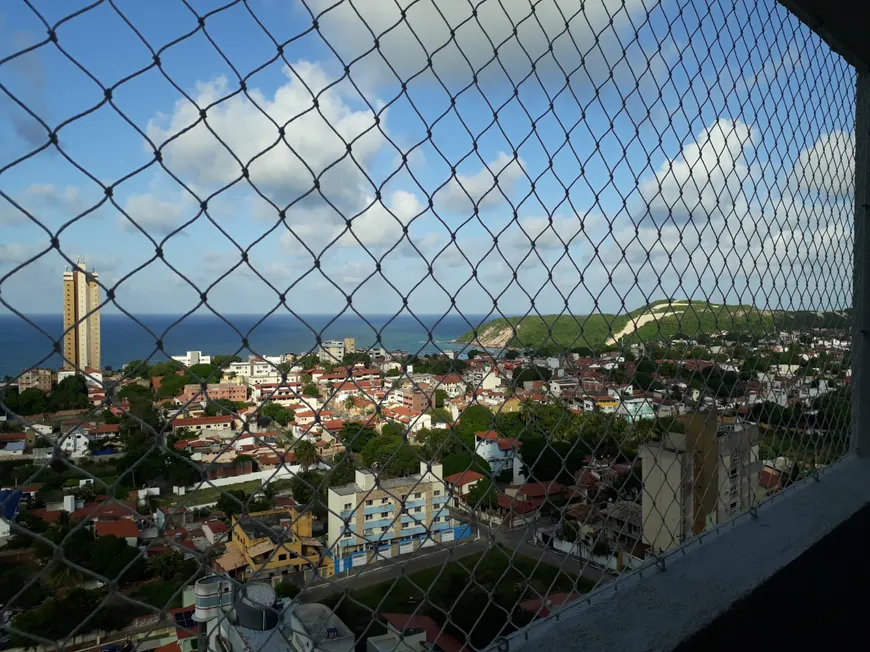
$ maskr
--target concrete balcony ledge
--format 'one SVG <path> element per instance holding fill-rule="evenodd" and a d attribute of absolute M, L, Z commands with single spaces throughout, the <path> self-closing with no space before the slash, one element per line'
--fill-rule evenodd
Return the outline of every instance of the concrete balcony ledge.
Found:
<path fill-rule="evenodd" d="M 589 596 L 505 639 L 495 649 L 548 651 L 577 650 L 602 652 L 632 650 L 673 650 L 681 644 L 690 644 L 692 638 L 786 567 L 859 512 L 870 500 L 870 459 L 850 455 L 820 472 L 817 478 L 805 480 L 760 506 L 755 515 L 745 514 L 688 542 L 683 548 L 669 552 L 660 562 L 611 582 Z M 762 613 L 754 632 L 744 632 L 747 644 L 754 635 L 764 640 L 765 627 L 777 628 L 787 623 L 768 622 Z M 859 554 L 865 542 L 860 541 L 850 549 Z M 843 564 L 862 563 L 849 554 Z M 827 562 L 834 568 L 835 559 Z"/>

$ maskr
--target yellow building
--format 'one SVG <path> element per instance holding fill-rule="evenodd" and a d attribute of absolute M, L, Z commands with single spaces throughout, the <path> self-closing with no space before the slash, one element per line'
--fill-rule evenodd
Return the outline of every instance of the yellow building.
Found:
<path fill-rule="evenodd" d="M 258 579 L 278 582 L 289 579 L 297 573 L 302 573 L 302 579 L 307 579 L 314 573 L 324 577 L 332 576 L 332 564 L 322 543 L 312 536 L 312 518 L 310 513 L 301 513 L 290 507 L 252 513 L 244 516 L 234 516 L 232 520 L 231 537 L 225 554 L 216 560 L 222 571 L 228 573 L 237 579 L 247 579 L 256 573 Z"/>
<path fill-rule="evenodd" d="M 74 268 L 66 270 L 63 275 L 64 321 L 64 367 L 68 369 L 78 368 L 82 370 L 87 369 L 101 370 L 100 315 L 99 311 L 100 297 L 98 275 L 95 271 L 87 271 L 84 258 L 78 258 Z"/>

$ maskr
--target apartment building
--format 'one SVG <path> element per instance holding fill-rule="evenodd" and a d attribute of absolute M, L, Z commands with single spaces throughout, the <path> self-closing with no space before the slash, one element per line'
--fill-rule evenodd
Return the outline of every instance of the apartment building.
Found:
<path fill-rule="evenodd" d="M 761 467 L 758 457 L 759 431 L 757 425 L 745 423 L 737 419 L 721 419 L 713 411 L 682 416 L 687 433 L 669 433 L 661 441 L 642 446 L 640 450 L 643 472 L 643 495 L 642 502 L 643 542 L 657 552 L 665 551 L 680 544 L 684 540 L 751 508 L 756 498 Z"/>
<path fill-rule="evenodd" d="M 87 271 L 85 258 L 78 258 L 73 268 L 68 268 L 63 272 L 64 354 L 64 369 L 101 368 L 100 297 L 99 275 L 95 270 Z"/>
<path fill-rule="evenodd" d="M 324 362 L 329 362 L 335 364 L 342 361 L 345 355 L 356 353 L 355 337 L 348 337 L 341 340 L 327 340 L 323 341 L 319 348 L 318 353 L 319 359 Z"/>
<path fill-rule="evenodd" d="M 367 470 L 356 470 L 355 483 L 329 488 L 328 493 L 328 547 L 333 553 L 336 573 L 377 561 L 413 552 L 419 548 L 456 540 L 470 536 L 470 528 L 452 518 L 448 509 L 448 486 L 443 478 L 441 465 L 421 462 L 419 474 L 397 478 L 376 480 L 375 474 Z"/>
<path fill-rule="evenodd" d="M 238 402 L 245 402 L 247 399 L 247 388 L 243 385 L 222 383 L 218 384 L 208 384 L 204 393 L 201 384 L 191 384 L 185 385 L 183 391 L 176 401 L 181 403 L 199 402 L 205 405 L 208 401 L 227 400 Z"/>
<path fill-rule="evenodd" d="M 332 575 L 332 565 L 321 542 L 312 535 L 312 515 L 308 512 L 301 512 L 291 506 L 233 517 L 230 540 L 225 554 L 215 561 L 222 570 L 237 579 L 247 579 L 253 575 L 260 579 L 275 582 L 287 581 L 293 577 L 306 580 L 314 575 L 328 577 Z"/>
<path fill-rule="evenodd" d="M 172 356 L 172 360 L 176 361 L 187 367 L 190 367 L 199 364 L 211 364 L 212 357 L 208 355 L 203 355 L 201 351 L 187 351 L 185 355 L 177 356 Z"/>
<path fill-rule="evenodd" d="M 435 400 L 434 391 L 429 385 L 423 384 L 415 384 L 393 389 L 388 396 L 388 403 L 395 405 L 401 405 L 410 410 L 417 412 L 425 412 L 431 409 L 435 406 Z"/>
<path fill-rule="evenodd" d="M 33 368 L 21 373 L 17 381 L 19 393 L 31 388 L 35 388 L 47 393 L 51 391 L 52 387 L 52 373 L 50 369 Z"/>

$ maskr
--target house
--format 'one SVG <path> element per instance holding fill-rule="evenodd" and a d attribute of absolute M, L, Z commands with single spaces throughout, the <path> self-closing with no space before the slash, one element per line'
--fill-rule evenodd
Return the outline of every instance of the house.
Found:
<path fill-rule="evenodd" d="M 574 504 L 566 512 L 566 520 L 562 525 L 563 531 L 566 529 L 566 523 L 573 521 L 572 525 L 567 527 L 573 527 L 576 531 L 576 540 L 588 546 L 592 546 L 599 539 L 599 535 L 604 526 L 604 516 L 600 510 L 593 505 L 587 504 Z"/>
<path fill-rule="evenodd" d="M 177 417 L 171 420 L 171 425 L 174 433 L 182 429 L 195 432 L 226 432 L 232 430 L 234 424 L 234 420 L 232 416 L 215 416 L 211 417 L 193 417 L 189 418 Z"/>
<path fill-rule="evenodd" d="M 62 436 L 60 443 L 60 450 L 71 458 L 80 458 L 90 455 L 89 442 L 96 440 L 93 436 L 86 434 L 83 430 L 76 428 L 67 434 Z"/>
<path fill-rule="evenodd" d="M 379 616 L 387 623 L 387 633 L 379 636 L 369 637 L 367 642 L 369 652 L 403 652 L 413 650 L 441 650 L 445 652 L 460 652 L 466 649 L 459 641 L 449 634 L 443 631 L 434 619 L 428 616 L 393 613 L 380 613 Z"/>
<path fill-rule="evenodd" d="M 467 497 L 471 490 L 484 476 L 480 473 L 470 470 L 465 471 L 453 474 L 444 478 L 450 494 L 453 498 L 454 506 L 459 507 L 465 503 Z"/>
<path fill-rule="evenodd" d="M 433 380 L 436 391 L 441 390 L 447 393 L 450 398 L 454 398 L 465 393 L 465 382 L 461 375 L 457 373 L 450 373 L 440 376 L 434 376 Z"/>
<path fill-rule="evenodd" d="M 329 577 L 332 573 L 332 564 L 321 542 L 312 535 L 312 515 L 292 507 L 284 507 L 234 517 L 226 553 L 215 561 L 219 569 L 239 579 L 247 579 L 255 574 L 260 579 L 279 579 L 298 574 L 306 580 L 314 576 Z"/>
<path fill-rule="evenodd" d="M 192 402 L 205 404 L 210 401 L 225 400 L 237 402 L 245 402 L 247 399 L 247 386 L 228 383 L 208 383 L 204 392 L 201 384 L 186 384 L 181 394 L 175 401 L 180 404 L 186 404 Z"/>
<path fill-rule="evenodd" d="M 96 425 L 86 426 L 84 429 L 87 434 L 92 436 L 98 440 L 113 439 L 120 436 L 120 424 L 94 424 Z"/>
<path fill-rule="evenodd" d="M 508 438 L 493 430 L 475 432 L 475 453 L 481 457 L 489 463 L 494 476 L 498 476 L 503 473 L 510 474 L 509 483 L 518 484 L 525 479 L 522 462 L 519 453 L 521 442 L 512 438 Z"/>
<path fill-rule="evenodd" d="M 219 520 L 211 520 L 202 525 L 202 530 L 205 537 L 212 545 L 226 541 L 228 534 L 228 529 L 225 523 Z"/>
<path fill-rule="evenodd" d="M 537 518 L 539 510 L 548 503 L 554 507 L 563 500 L 568 492 L 564 486 L 557 482 L 532 482 L 506 487 L 503 492 L 499 492 L 497 499 L 497 508 L 509 528 L 525 522 L 530 522 Z"/>
<path fill-rule="evenodd" d="M 11 441 L 9 442 L 0 442 L 0 458 L 11 458 L 20 457 L 24 455 L 26 449 L 24 441 Z"/>
<path fill-rule="evenodd" d="M 131 519 L 124 518 L 117 520 L 99 520 L 94 525 L 95 533 L 97 537 L 108 536 L 115 536 L 125 540 L 128 546 L 136 547 L 139 539 L 140 533 L 136 523 Z"/>
<path fill-rule="evenodd" d="M 635 502 L 623 501 L 617 501 L 609 506 L 604 510 L 605 520 L 605 526 L 609 540 L 614 543 L 620 543 L 627 546 L 633 547 L 642 540 L 643 517 L 641 505 Z"/>
<path fill-rule="evenodd" d="M 759 475 L 758 486 L 756 496 L 759 501 L 763 500 L 769 496 L 774 494 L 780 491 L 782 487 L 782 483 L 781 474 L 775 469 L 764 465 Z"/>

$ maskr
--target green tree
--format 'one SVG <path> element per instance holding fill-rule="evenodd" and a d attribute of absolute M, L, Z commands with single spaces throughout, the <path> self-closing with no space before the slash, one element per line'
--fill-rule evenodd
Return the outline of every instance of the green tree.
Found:
<path fill-rule="evenodd" d="M 388 377 L 393 378 L 398 377 L 402 375 L 402 373 L 399 369 L 393 368 L 384 373 L 385 377 Z"/>
<path fill-rule="evenodd" d="M 485 352 L 477 349 L 472 349 L 467 352 L 467 356 L 469 360 L 481 355 Z"/>
<path fill-rule="evenodd" d="M 350 421 L 344 423 L 342 429 L 337 436 L 346 448 L 348 450 L 355 453 L 361 452 L 368 442 L 377 437 L 377 433 L 372 427 L 366 426 L 359 422 Z"/>
<path fill-rule="evenodd" d="M 312 466 L 316 465 L 319 460 L 319 457 L 315 445 L 308 441 L 301 440 L 296 442 L 293 448 L 293 452 L 297 463 L 301 465 L 303 469 L 307 469 Z"/>
<path fill-rule="evenodd" d="M 419 463 L 422 456 L 419 450 L 404 441 L 401 436 L 391 434 L 383 435 L 371 440 L 363 449 L 361 455 L 363 463 L 368 467 L 377 469 L 382 477 L 395 477 L 411 475 L 419 470 Z"/>
<path fill-rule="evenodd" d="M 241 410 L 247 408 L 247 403 L 240 401 L 234 401 L 227 399 L 216 399 L 214 400 L 210 400 L 206 406 L 204 411 L 207 416 L 228 415 L 237 414 Z"/>
<path fill-rule="evenodd" d="M 513 385 L 518 386 L 527 381 L 549 381 L 552 375 L 552 371 L 546 368 L 538 366 L 515 368 L 512 373 Z"/>
<path fill-rule="evenodd" d="M 151 377 L 151 366 L 146 362 L 138 359 L 128 362 L 123 368 L 124 375 L 129 378 L 136 378 L 147 379 Z"/>
<path fill-rule="evenodd" d="M 270 401 L 264 403 L 260 406 L 259 413 L 260 415 L 268 417 L 272 419 L 282 426 L 287 426 L 288 423 L 296 417 L 294 411 L 287 409 L 275 402 Z"/>
<path fill-rule="evenodd" d="M 46 394 L 41 390 L 37 388 L 29 388 L 18 394 L 16 400 L 7 400 L 6 403 L 11 409 L 19 414 L 26 416 L 32 415 L 44 412 L 48 410 L 50 406 L 49 400 Z M 8 394 L 3 397 L 9 396 Z"/>
<path fill-rule="evenodd" d="M 309 382 L 303 385 L 302 390 L 303 395 L 309 397 L 320 397 L 320 392 L 316 384 Z"/>
<path fill-rule="evenodd" d="M 488 462 L 480 456 L 468 451 L 450 453 L 442 458 L 443 474 L 445 477 L 453 474 L 470 470 L 480 473 L 486 476 L 491 476 L 491 468 Z"/>
<path fill-rule="evenodd" d="M 492 510 L 498 505 L 498 490 L 490 478 L 483 478 L 476 483 L 469 492 L 466 499 L 468 505 L 474 509 Z"/>
<path fill-rule="evenodd" d="M 435 408 L 443 408 L 445 400 L 446 400 L 450 397 L 447 392 L 441 389 L 435 389 Z"/>
<path fill-rule="evenodd" d="M 333 465 L 326 475 L 327 483 L 329 487 L 340 486 L 354 482 L 356 465 L 354 457 L 345 452 L 335 456 L 332 463 Z"/>
<path fill-rule="evenodd" d="M 242 360 L 240 356 L 236 355 L 222 355 L 220 354 L 212 356 L 212 364 L 218 368 L 222 369 L 228 366 L 234 362 L 241 362 Z"/>
<path fill-rule="evenodd" d="M 246 494 L 241 490 L 236 490 L 229 489 L 222 490 L 217 500 L 217 510 L 223 512 L 228 517 L 242 512 L 247 498 Z"/>
<path fill-rule="evenodd" d="M 75 375 L 66 378 L 59 383 L 53 390 L 50 397 L 50 406 L 53 411 L 79 409 L 85 408 L 89 406 L 87 390 L 87 384 L 84 377 L 80 375 Z"/>

